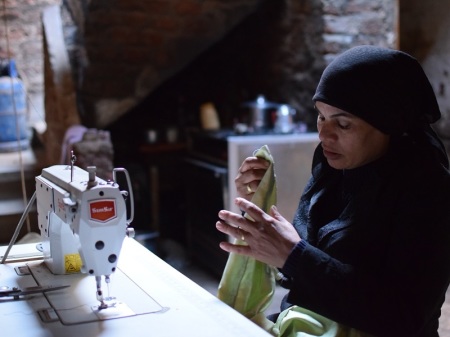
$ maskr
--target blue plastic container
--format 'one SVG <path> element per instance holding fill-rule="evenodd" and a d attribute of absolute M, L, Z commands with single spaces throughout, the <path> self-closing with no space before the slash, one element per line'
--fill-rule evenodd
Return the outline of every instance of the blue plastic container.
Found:
<path fill-rule="evenodd" d="M 27 126 L 26 117 L 27 106 L 26 103 L 26 91 L 23 83 L 18 77 L 2 76 L 0 78 L 0 152 L 7 152 L 16 151 L 21 149 L 25 149 L 29 147 L 29 131 Z"/>

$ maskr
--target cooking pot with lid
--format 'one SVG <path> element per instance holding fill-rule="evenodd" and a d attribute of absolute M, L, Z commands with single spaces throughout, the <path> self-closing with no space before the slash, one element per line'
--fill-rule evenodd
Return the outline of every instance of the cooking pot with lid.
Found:
<path fill-rule="evenodd" d="M 259 95 L 254 101 L 243 103 L 243 107 L 248 108 L 249 112 L 249 127 L 253 129 L 254 131 L 258 131 L 271 128 L 273 124 L 271 120 L 272 112 L 275 112 L 278 108 L 280 104 L 275 103 L 267 101 L 263 95 Z"/>
<path fill-rule="evenodd" d="M 249 128 L 256 132 L 274 129 L 273 130 L 280 133 L 290 133 L 294 128 L 294 123 L 293 118 L 296 113 L 295 109 L 288 105 L 267 101 L 263 95 L 259 95 L 255 101 L 247 102 L 242 105 L 249 109 Z"/>
<path fill-rule="evenodd" d="M 289 133 L 293 131 L 295 125 L 293 119 L 296 113 L 296 110 L 290 106 L 286 104 L 283 104 L 278 107 L 276 114 L 276 119 L 274 127 L 274 130 L 279 133 Z"/>

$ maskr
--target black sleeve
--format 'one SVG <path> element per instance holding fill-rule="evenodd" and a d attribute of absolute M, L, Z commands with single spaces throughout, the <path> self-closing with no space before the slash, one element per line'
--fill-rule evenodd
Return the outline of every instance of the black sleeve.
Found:
<path fill-rule="evenodd" d="M 343 263 L 324 252 L 303 241 L 295 247 L 282 269 L 283 274 L 290 276 L 291 284 L 287 302 L 309 309 L 347 326 L 376 335 L 387 336 L 428 336 L 430 331 L 436 333 L 440 308 L 444 300 L 450 277 L 450 199 L 429 203 L 429 209 L 410 203 L 411 208 L 395 221 L 396 225 L 392 230 L 388 238 L 373 238 L 387 241 L 387 250 L 379 253 L 383 263 L 382 271 L 373 272 Z"/>

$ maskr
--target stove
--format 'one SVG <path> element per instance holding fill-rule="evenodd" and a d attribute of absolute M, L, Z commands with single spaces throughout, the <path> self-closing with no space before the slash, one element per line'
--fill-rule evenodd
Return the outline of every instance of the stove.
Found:
<path fill-rule="evenodd" d="M 225 167 L 228 165 L 228 141 L 230 137 L 276 136 L 303 134 L 305 133 L 305 128 L 301 126 L 291 132 L 287 133 L 278 132 L 273 129 L 262 129 L 257 131 L 247 132 L 237 132 L 231 129 L 211 130 L 201 130 L 191 131 L 188 135 L 188 146 L 190 155 L 196 158 Z"/>

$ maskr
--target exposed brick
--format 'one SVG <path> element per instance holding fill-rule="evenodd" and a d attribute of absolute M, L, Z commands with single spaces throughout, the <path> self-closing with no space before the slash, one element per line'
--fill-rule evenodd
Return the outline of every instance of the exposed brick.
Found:
<path fill-rule="evenodd" d="M 204 14 L 206 13 L 202 13 L 202 7 L 201 3 L 204 1 L 194 0 L 179 0 L 179 1 L 175 3 L 174 7 L 177 15 L 182 15 L 201 16 L 199 15 Z"/>
<path fill-rule="evenodd" d="M 162 30 L 163 32 L 162 33 L 172 32 L 172 33 L 177 31 L 180 26 L 179 22 L 177 18 L 166 16 L 165 17 L 161 17 L 156 19 L 151 22 L 155 30 L 158 31 Z"/>
<path fill-rule="evenodd" d="M 359 29 L 361 33 L 365 34 L 374 35 L 379 35 L 380 32 L 383 31 L 383 27 L 384 23 L 382 19 L 383 18 L 377 17 L 375 18 L 368 18 L 361 22 L 360 29 Z"/>
<path fill-rule="evenodd" d="M 129 46 L 127 47 L 122 49 L 121 58 L 123 62 L 127 62 L 133 64 L 137 64 L 144 65 L 149 63 L 149 60 L 153 60 L 152 55 L 152 50 L 148 48 L 146 48 L 142 46 Z"/>
<path fill-rule="evenodd" d="M 141 0 L 120 0 L 117 4 L 117 10 L 124 12 L 129 11 L 134 11 L 138 10 L 144 13 L 151 13 L 154 15 L 167 15 L 171 11 L 173 6 L 172 1 L 162 0 L 143 1 Z"/>
<path fill-rule="evenodd" d="M 349 0 L 346 5 L 345 8 L 345 13 L 352 13 L 371 12 L 375 11 L 380 10 L 382 5 L 381 3 L 377 1 L 357 0 Z"/>
<path fill-rule="evenodd" d="M 125 13 L 122 12 L 121 14 L 123 22 L 127 26 L 134 28 L 136 30 L 138 30 L 149 26 L 152 22 L 155 17 L 159 17 L 159 15 L 155 15 L 154 13 L 143 12 L 139 12 L 134 10 L 134 11 L 125 12 Z"/>
<path fill-rule="evenodd" d="M 144 41 L 146 46 L 147 45 L 148 45 L 152 47 L 153 49 L 162 47 L 162 44 L 164 40 L 163 36 L 157 32 L 151 29 L 145 29 L 136 33 L 138 36 L 141 42 Z"/>
<path fill-rule="evenodd" d="M 324 18 L 325 27 L 324 28 L 325 33 L 332 34 L 353 34 L 355 35 L 359 33 L 360 22 L 363 18 L 360 16 L 337 16 L 325 15 Z"/>
<path fill-rule="evenodd" d="M 184 23 L 182 31 L 182 35 L 196 35 L 198 38 L 202 36 L 211 36 L 211 35 L 215 36 L 220 26 L 216 26 L 221 20 L 222 18 L 214 20 L 211 18 L 199 18 L 199 19 L 188 21 Z"/>
<path fill-rule="evenodd" d="M 117 0 L 114 1 L 91 1 L 87 13 L 77 12 L 76 22 L 85 22 L 83 38 L 78 40 L 72 36 L 69 41 L 73 60 L 78 52 L 81 57 L 73 68 L 80 71 L 82 81 L 79 90 L 97 95 L 89 97 L 90 102 L 112 98 L 112 93 L 133 91 L 140 69 L 151 67 L 156 70 L 150 74 L 149 82 L 156 83 L 184 67 L 208 47 L 214 45 L 241 22 L 245 22 L 250 14 L 257 13 L 261 17 L 240 34 L 251 34 L 249 38 L 229 53 L 229 60 L 240 59 L 248 65 L 241 69 L 234 67 L 230 72 L 237 71 L 248 78 L 240 78 L 240 83 L 227 83 L 221 90 L 233 90 L 238 85 L 246 85 L 245 91 L 254 86 L 257 91 L 274 91 L 273 96 L 280 95 L 280 100 L 303 100 L 309 94 L 297 94 L 288 83 L 301 83 L 302 89 L 307 84 L 312 92 L 324 60 L 357 43 L 381 43 L 393 28 L 391 21 L 374 13 L 374 9 L 382 8 L 392 0 L 288 0 L 283 3 L 254 0 Z M 33 68 L 30 64 L 33 54 L 38 53 L 42 41 L 39 15 L 43 7 L 61 0 L 9 0 L 8 10 L 15 13 L 15 26 L 11 33 L 14 50 L 22 62 L 26 63 L 27 73 L 35 84 L 40 62 L 34 62 L 39 66 Z M 260 75 L 256 78 L 246 74 L 256 70 Z M 96 107 L 95 103 L 87 103 L 87 110 Z M 77 41 L 84 41 L 84 46 L 76 46 Z M 197 89 L 208 93 L 212 88 Z M 65 20 L 65 24 L 71 24 L 69 15 Z M 27 25 L 30 17 L 36 24 Z M 76 0 L 65 0 L 76 6 Z M 32 38 L 36 43 L 23 43 Z M 124 81 L 116 80 L 121 77 L 127 77 Z M 261 25 L 258 32 L 254 25 Z M 83 64 L 90 65 L 84 71 Z"/>
<path fill-rule="evenodd" d="M 6 8 L 6 11 L 1 10 L 3 11 L 0 14 L 0 19 L 3 24 L 6 22 L 18 20 L 21 20 L 22 18 L 21 12 L 19 10 L 10 8 Z"/>
<path fill-rule="evenodd" d="M 111 44 L 116 45 L 124 46 L 133 45 L 142 45 L 142 40 L 140 36 L 134 27 L 123 25 L 109 28 L 106 33 L 105 37 Z"/>
<path fill-rule="evenodd" d="M 93 33 L 91 34 L 96 34 L 96 32 L 103 30 L 107 27 L 121 25 L 125 23 L 123 19 L 123 13 L 118 11 L 110 10 L 100 10 L 100 9 L 89 13 L 86 24 L 85 29 L 86 34 Z"/>
<path fill-rule="evenodd" d="M 348 1 L 344 0 L 322 0 L 323 6 L 323 10 L 324 14 L 333 15 L 340 15 L 343 11 L 344 4 Z"/>

